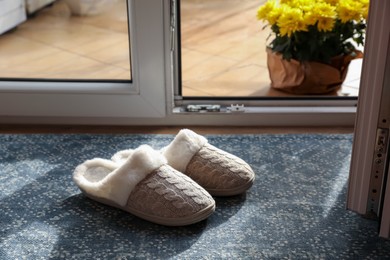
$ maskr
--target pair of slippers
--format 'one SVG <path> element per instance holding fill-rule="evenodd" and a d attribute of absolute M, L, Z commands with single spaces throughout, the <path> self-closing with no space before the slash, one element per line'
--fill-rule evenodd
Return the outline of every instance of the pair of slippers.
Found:
<path fill-rule="evenodd" d="M 86 161 L 75 168 L 73 179 L 75 183 L 86 196 L 101 203 L 121 209 L 141 218 L 158 224 L 170 226 L 180 226 L 189 225 L 207 219 L 215 210 L 215 202 L 212 196 L 231 196 L 241 194 L 250 188 L 254 182 L 255 174 L 249 165 L 241 159 L 231 154 L 221 150 L 208 143 L 207 139 L 188 129 L 182 129 L 168 146 L 158 151 L 147 145 L 142 145 L 136 149 L 120 151 L 109 160 L 98 158 Z"/>

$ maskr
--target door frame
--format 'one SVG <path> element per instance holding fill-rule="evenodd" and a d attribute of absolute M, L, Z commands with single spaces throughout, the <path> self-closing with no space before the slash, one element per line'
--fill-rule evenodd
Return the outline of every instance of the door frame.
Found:
<path fill-rule="evenodd" d="M 386 170 L 384 161 L 374 161 L 378 159 L 377 142 L 377 128 L 389 129 L 390 124 L 390 106 L 388 100 L 390 92 L 390 26 L 390 1 L 371 0 L 365 52 L 365 57 L 363 61 L 363 73 L 361 79 L 361 88 L 360 88 L 352 154 L 347 203 L 347 208 L 360 214 L 369 216 L 376 213 L 380 219 L 380 212 L 372 209 L 373 202 L 381 205 L 380 201 L 375 201 L 376 199 L 383 200 L 384 192 L 389 193 L 389 188 L 386 190 Z M 386 196 L 387 203 L 383 204 L 387 208 L 383 211 L 382 226 L 388 228 L 390 220 L 389 195 L 388 193 Z M 383 175 L 381 180 L 377 177 L 379 183 L 375 183 L 375 179 L 376 175 L 374 169 L 375 163 L 383 164 Z M 382 186 L 381 193 L 378 197 L 378 189 L 372 189 L 373 185 Z M 369 201 L 369 198 L 373 198 L 373 201 Z M 381 229 L 381 235 L 386 235 L 384 234 Z M 385 153 L 388 153 L 387 146 Z M 390 231 L 387 230 L 387 237 Z M 379 211 L 384 209 L 379 207 Z"/>

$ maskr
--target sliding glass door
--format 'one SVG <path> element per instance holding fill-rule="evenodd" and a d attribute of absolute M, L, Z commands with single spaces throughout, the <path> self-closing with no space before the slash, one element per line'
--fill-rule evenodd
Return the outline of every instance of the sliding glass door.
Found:
<path fill-rule="evenodd" d="M 193 124 L 244 125 L 353 125 L 358 96 L 339 92 L 335 95 L 295 96 L 272 96 L 267 73 L 264 56 L 267 31 L 263 31 L 261 23 L 256 19 L 257 8 L 263 3 L 250 0 L 241 1 L 135 0 L 95 1 L 109 5 L 103 8 L 99 5 L 79 8 L 72 5 L 85 1 L 57 0 L 46 6 L 37 9 L 9 31 L 1 34 L 0 39 L 17 38 L 17 44 L 7 45 L 0 53 L 5 59 L 0 61 L 5 74 L 0 76 L 0 119 L 4 122 L 42 122 L 60 123 L 67 122 L 103 124 L 109 123 L 130 125 L 134 124 L 177 125 Z M 193 104 L 219 104 L 223 107 L 221 111 L 195 114 L 185 110 L 186 105 Z M 359 85 L 361 71 L 357 70 L 347 81 Z M 37 24 L 40 37 L 26 31 Z M 232 104 L 246 105 L 244 109 L 237 107 L 229 109 Z M 109 10 L 121 10 L 121 13 L 109 13 Z M 65 27 L 76 23 L 76 27 Z M 35 116 L 43 120 L 34 120 Z M 95 3 L 89 0 L 84 3 Z M 44 22 L 44 17 L 50 24 Z"/>
<path fill-rule="evenodd" d="M 24 116 L 117 117 L 160 117 L 165 115 L 164 29 L 162 24 L 163 16 L 163 5 L 162 1 L 144 0 L 117 0 L 113 1 L 103 0 L 88 1 L 58 0 L 39 5 L 31 0 L 26 7 L 23 0 L 2 15 L 5 17 L 16 10 L 28 13 L 25 17 L 0 34 L 0 116 Z"/>
<path fill-rule="evenodd" d="M 348 99 L 357 99 L 359 88 L 362 59 L 356 59 L 351 62 L 347 76 L 340 88 L 332 88 L 330 92 L 326 92 L 319 94 L 298 94 L 271 87 L 268 67 L 266 46 L 270 46 L 272 27 L 257 18 L 257 10 L 268 1 L 246 0 L 241 1 L 233 0 L 181 0 L 179 9 L 180 21 L 180 48 L 181 78 L 179 92 L 184 98 L 204 97 L 209 99 L 214 98 L 233 97 L 258 99 L 271 98 L 299 98 L 303 99 L 318 98 L 324 99 L 328 98 Z M 326 8 L 332 8 L 336 15 L 336 8 L 327 3 Z M 368 7 L 362 5 L 362 9 Z"/>

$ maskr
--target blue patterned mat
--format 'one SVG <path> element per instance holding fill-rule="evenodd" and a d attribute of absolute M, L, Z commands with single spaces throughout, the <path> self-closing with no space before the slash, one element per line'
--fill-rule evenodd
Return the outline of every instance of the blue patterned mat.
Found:
<path fill-rule="evenodd" d="M 390 259 L 390 241 L 378 238 L 378 223 L 361 217 L 345 209 L 347 183 L 353 135 L 207 135 L 210 143 L 240 157 L 248 162 L 254 170 L 257 178 L 253 187 L 244 195 L 226 198 L 216 198 L 217 206 L 216 211 L 208 220 L 186 227 L 166 227 L 153 224 L 116 209 L 98 203 L 84 197 L 72 181 L 72 172 L 79 163 L 95 157 L 109 158 L 119 150 L 136 147 L 145 143 L 159 149 L 172 141 L 173 135 L 0 135 L 0 259 L 211 259 Z"/>

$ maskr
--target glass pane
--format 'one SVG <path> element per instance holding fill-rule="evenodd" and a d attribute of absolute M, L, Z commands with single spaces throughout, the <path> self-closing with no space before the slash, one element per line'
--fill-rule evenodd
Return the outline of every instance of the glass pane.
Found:
<path fill-rule="evenodd" d="M 0 22 L 0 51 L 0 78 L 14 78 L 72 80 L 131 80 L 131 74 L 127 0 L 121 0 L 26 0 L 6 0 L 1 2 L 0 13 L 0 18 L 11 23 L 6 26 Z"/>
<path fill-rule="evenodd" d="M 264 28 L 265 24 L 257 19 L 257 9 L 267 1 L 264 0 L 180 0 L 181 52 L 182 96 L 207 96 L 265 97 L 279 97 L 298 96 L 271 88 L 267 62 L 266 45 L 270 43 L 269 36 L 271 31 L 269 26 Z M 341 89 L 327 94 L 327 96 L 357 96 L 360 79 L 362 59 L 352 60 L 349 71 Z"/>

